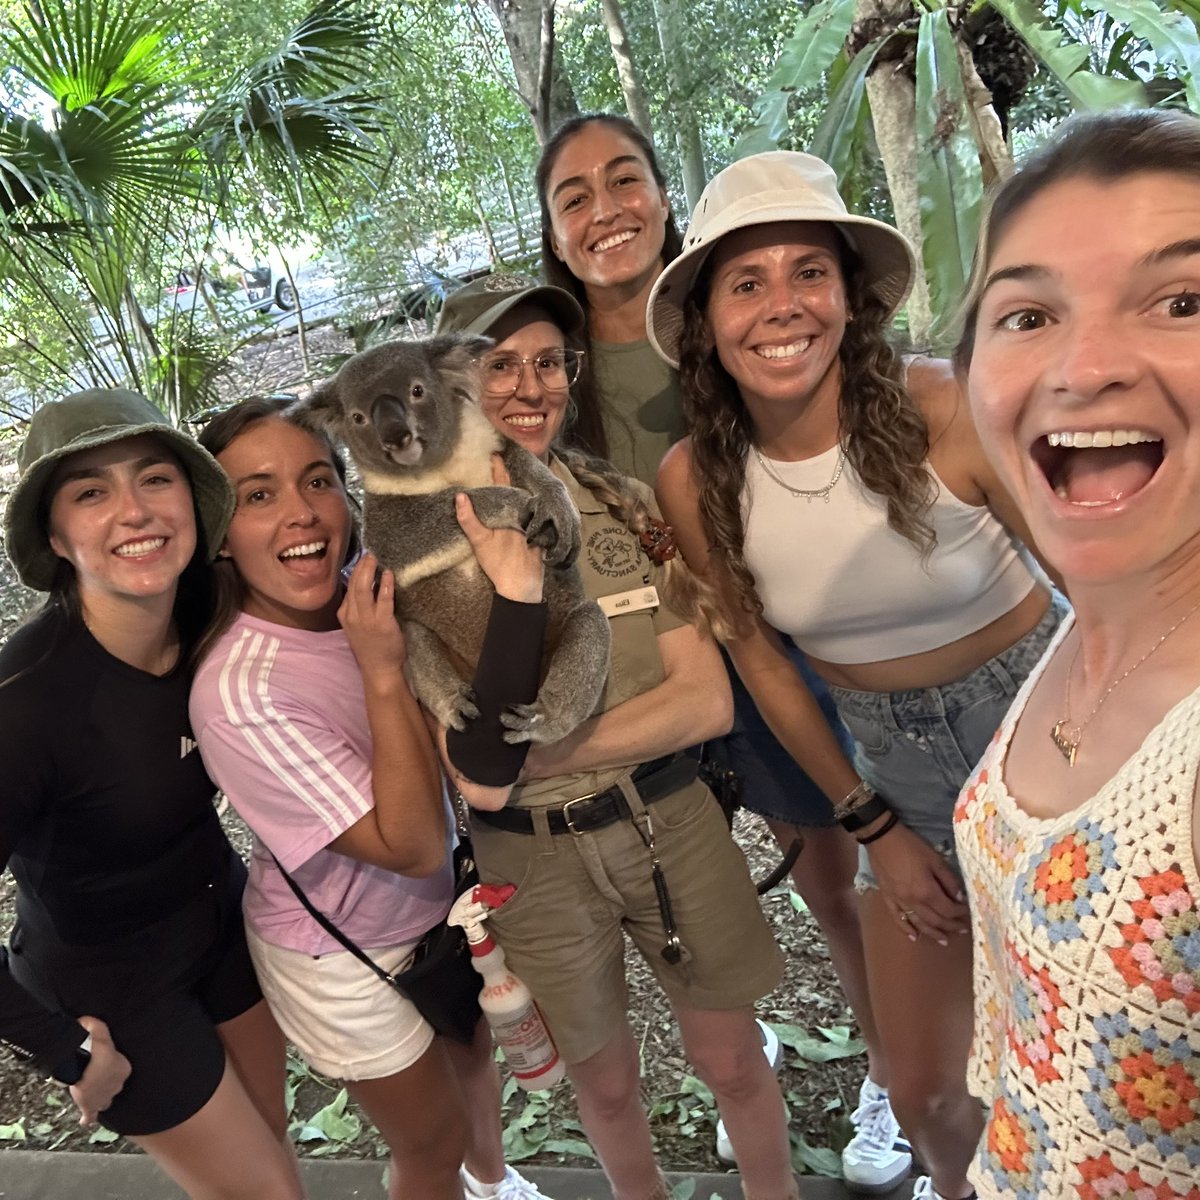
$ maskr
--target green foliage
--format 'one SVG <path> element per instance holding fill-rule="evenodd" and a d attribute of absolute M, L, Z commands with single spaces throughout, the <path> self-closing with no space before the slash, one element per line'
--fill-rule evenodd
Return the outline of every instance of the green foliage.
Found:
<path fill-rule="evenodd" d="M 734 149 L 734 157 L 738 158 L 777 147 L 788 131 L 789 101 L 794 94 L 828 71 L 840 53 L 853 21 L 857 0 L 822 0 L 799 18 L 793 33 L 783 43 L 778 61 L 765 89 L 753 106 L 750 125 L 739 139 Z"/>
<path fill-rule="evenodd" d="M 1064 88 L 1079 109 L 1100 109 L 1145 104 L 1145 93 L 1140 83 L 1134 80 L 1098 75 L 1085 68 L 1089 62 L 1088 47 L 1078 41 L 1064 44 L 1059 27 L 1049 21 L 1033 0 L 989 0 L 990 5 L 1001 13 L 1026 41 L 1033 52 Z"/>
<path fill-rule="evenodd" d="M 249 206 L 249 226 L 264 231 L 280 226 L 269 199 L 286 194 L 296 209 L 308 198 L 339 197 L 344 173 L 368 170 L 380 127 L 367 85 L 374 37 L 370 23 L 345 0 L 322 0 L 270 53 L 222 80 L 169 35 L 171 6 L 162 0 L 75 0 L 61 5 L 42 5 L 0 30 L 0 53 L 10 65 L 0 108 L 0 272 L 10 286 L 0 300 L 0 362 L 34 394 L 90 384 L 131 384 L 179 418 L 211 396 L 212 372 L 244 335 L 214 317 L 215 330 L 201 338 L 171 315 L 165 329 L 157 320 L 162 284 L 184 267 L 197 276 L 208 261 L 222 221 L 233 225 Z M 262 199 L 246 206 L 247 193 Z"/>
<path fill-rule="evenodd" d="M 834 170 L 847 203 L 854 205 L 862 188 L 855 184 L 863 162 L 869 127 L 869 107 L 866 94 L 866 78 L 879 53 L 891 39 L 891 35 L 885 35 L 869 45 L 851 59 L 828 105 L 808 147 L 809 151 L 829 163 Z"/>
<path fill-rule="evenodd" d="M 543 1091 L 526 1094 L 521 1110 L 507 1122 L 503 1131 L 503 1144 L 506 1161 L 511 1163 L 525 1160 L 539 1154 L 572 1155 L 594 1160 L 596 1156 L 589 1143 L 582 1138 L 552 1136 L 552 1127 L 548 1117 L 552 1107 L 552 1093 Z M 516 1094 L 516 1081 L 510 1079 L 504 1099 L 509 1100 Z"/>
<path fill-rule="evenodd" d="M 865 1053 L 865 1044 L 859 1039 L 852 1037 L 846 1026 L 818 1027 L 819 1038 L 813 1036 L 800 1026 L 788 1024 L 772 1024 L 771 1027 L 783 1044 L 791 1049 L 805 1062 L 820 1063 L 859 1055 Z"/>
<path fill-rule="evenodd" d="M 970 274 L 979 227 L 983 197 L 983 180 L 978 148 L 970 124 L 969 107 L 954 37 L 945 9 L 922 14 L 918 34 L 916 74 L 916 132 L 923 261 L 934 313 L 949 316 Z"/>
<path fill-rule="evenodd" d="M 353 1144 L 362 1132 L 362 1120 L 353 1112 L 347 1112 L 348 1092 L 342 1087 L 329 1103 L 315 1112 L 306 1122 L 293 1122 L 292 1138 L 298 1142 L 329 1142 Z"/>

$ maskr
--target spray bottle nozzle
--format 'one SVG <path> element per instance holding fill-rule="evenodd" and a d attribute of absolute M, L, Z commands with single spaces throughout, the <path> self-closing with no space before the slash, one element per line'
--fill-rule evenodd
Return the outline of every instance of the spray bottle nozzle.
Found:
<path fill-rule="evenodd" d="M 483 923 L 494 909 L 501 907 L 518 890 L 512 884 L 500 884 L 496 885 L 478 884 L 461 895 L 455 902 L 446 918 L 448 924 L 462 926 L 474 953 L 481 954 L 492 948 L 493 943 L 483 929 Z"/>

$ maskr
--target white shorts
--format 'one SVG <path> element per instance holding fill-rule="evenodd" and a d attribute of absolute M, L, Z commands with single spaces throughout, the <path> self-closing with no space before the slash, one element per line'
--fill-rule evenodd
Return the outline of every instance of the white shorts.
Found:
<path fill-rule="evenodd" d="M 263 993 L 282 1031 L 314 1070 L 334 1078 L 351 1081 L 384 1078 L 411 1067 L 431 1045 L 435 1033 L 409 1000 L 379 978 L 349 952 L 339 951 L 316 956 L 266 943 L 247 925 L 247 942 Z M 401 970 L 412 956 L 416 941 L 390 947 L 369 949 L 369 956 L 390 973 Z"/>

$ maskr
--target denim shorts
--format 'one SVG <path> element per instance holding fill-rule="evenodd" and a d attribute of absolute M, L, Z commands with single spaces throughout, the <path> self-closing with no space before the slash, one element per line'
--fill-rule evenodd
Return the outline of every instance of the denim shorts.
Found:
<path fill-rule="evenodd" d="M 957 871 L 952 822 L 953 811 L 959 792 L 995 734 L 1021 685 L 1042 657 L 1068 609 L 1065 601 L 1057 595 L 1037 626 L 1007 650 L 981 665 L 961 680 L 937 687 L 886 693 L 829 687 L 839 714 L 855 742 L 855 764 L 862 777 L 881 794 L 905 824 L 937 849 Z M 860 852 L 859 887 L 876 887 L 864 850 Z"/>
<path fill-rule="evenodd" d="M 758 815 L 798 827 L 823 828 L 835 826 L 831 802 L 775 738 L 727 655 L 722 650 L 734 700 L 734 724 L 729 734 L 704 744 L 705 756 L 736 773 L 742 784 L 741 804 L 745 809 Z M 839 719 L 826 684 L 810 669 L 804 656 L 785 637 L 784 644 L 790 658 L 812 692 L 847 757 L 853 754 L 853 742 Z"/>

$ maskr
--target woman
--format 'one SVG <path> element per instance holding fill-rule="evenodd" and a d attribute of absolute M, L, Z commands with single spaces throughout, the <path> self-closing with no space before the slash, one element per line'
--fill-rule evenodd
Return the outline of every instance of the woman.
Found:
<path fill-rule="evenodd" d="M 668 455 L 659 473 L 660 498 L 690 563 L 722 587 L 744 628 L 728 647 L 740 674 L 776 735 L 836 805 L 835 813 L 867 849 L 865 924 L 867 962 L 893 1109 L 930 1174 L 917 1193 L 955 1199 L 969 1194 L 965 1171 L 979 1131 L 979 1111 L 962 1082 L 970 1036 L 971 983 L 967 915 L 953 853 L 951 818 L 954 797 L 1058 623 L 1047 587 L 1030 572 L 1008 531 L 1024 536 L 1024 525 L 979 449 L 970 419 L 946 364 L 919 360 L 906 368 L 885 343 L 884 328 L 909 289 L 915 264 L 908 243 L 888 225 L 847 214 L 830 168 L 808 155 L 777 151 L 740 160 L 710 182 L 692 223 L 685 251 L 659 278 L 651 298 L 648 329 L 664 358 L 679 363 L 693 434 Z M 790 635 L 826 682 L 857 745 L 856 766 L 843 754 L 773 630 Z"/>
<path fill-rule="evenodd" d="M 1191 113 L 1142 111 L 1106 114 L 1071 122 L 999 189 L 982 239 L 958 358 L 985 448 L 1073 598 L 1074 618 L 1022 691 L 957 808 L 956 833 L 976 929 L 976 1033 L 969 1085 L 987 1106 L 987 1125 L 971 1173 L 981 1196 L 1200 1197 L 1200 802 L 1196 801 L 1200 743 L 1200 518 L 1196 503 L 1200 440 L 1200 123 Z M 1086 246 L 1077 237 L 1080 211 L 1089 214 Z"/>
<path fill-rule="evenodd" d="M 443 1042 L 407 999 L 383 983 L 307 914 L 282 873 L 287 870 L 314 906 L 387 971 L 402 970 L 422 935 L 446 914 L 453 896 L 447 852 L 450 831 L 435 749 L 403 674 L 404 641 L 393 613 L 394 579 L 365 554 L 343 586 L 342 571 L 358 547 L 340 457 L 327 441 L 287 420 L 287 399 L 242 401 L 210 422 L 200 439 L 232 479 L 237 502 L 218 567 L 221 595 L 191 699 L 192 718 L 204 762 L 256 836 L 246 908 L 247 936 L 262 984 L 280 1025 L 315 1070 L 343 1080 L 384 1137 L 391 1153 L 390 1200 L 461 1200 L 462 1196 L 547 1200 L 502 1160 L 499 1119 L 500 1085 L 485 1024 L 469 1049 Z M 522 566 L 531 555 L 519 533 L 505 539 L 479 531 L 468 510 L 463 514 L 500 593 L 540 586 L 540 564 Z"/>
<path fill-rule="evenodd" d="M 549 283 L 573 294 L 587 316 L 581 343 L 586 361 L 574 389 L 580 405 L 571 422 L 572 439 L 593 454 L 611 460 L 622 473 L 652 485 L 661 456 L 684 432 L 677 374 L 661 362 L 646 337 L 645 312 L 650 289 L 664 265 L 678 255 L 682 244 L 667 194 L 667 181 L 648 138 L 627 117 L 604 113 L 579 115 L 560 126 L 544 147 L 535 174 L 541 209 L 543 274 Z"/>
<path fill-rule="evenodd" d="M 36 411 L 18 457 L 20 477 L 5 514 L 6 549 L 24 584 L 49 594 L 45 605 L 0 651 L 0 721 L 6 793 L 0 809 L 0 854 L 17 880 L 17 920 L 0 977 L 0 1037 L 43 1071 L 69 1084 L 83 1124 L 100 1123 L 139 1144 L 192 1197 L 296 1200 L 303 1193 L 286 1137 L 283 1039 L 261 997 L 243 936 L 240 909 L 245 870 L 221 830 L 186 715 L 192 654 L 211 596 L 209 561 L 223 539 L 233 497 L 218 465 L 141 396 L 119 389 L 76 393 Z"/>
<path fill-rule="evenodd" d="M 628 932 L 670 998 L 691 1063 L 713 1091 L 741 1163 L 744 1194 L 762 1200 L 796 1197 L 782 1098 L 761 1046 L 751 1004 L 779 982 L 781 962 L 741 856 L 684 746 L 727 729 L 731 707 L 718 654 L 706 636 L 679 613 L 703 603 L 673 553 L 667 531 L 647 506 L 649 491 L 579 452 L 552 449 L 564 423 L 579 352 L 565 344 L 584 322 L 569 294 L 512 277 L 492 277 L 453 293 L 439 318 L 439 331 L 489 335 L 497 344 L 483 357 L 483 409 L 498 430 L 552 466 L 580 508 L 583 548 L 579 563 L 585 586 L 611 616 L 612 664 L 599 712 L 562 741 L 530 750 L 521 784 L 512 790 L 476 787 L 456 774 L 460 789 L 473 806 L 473 844 L 484 881 L 516 884 L 517 892 L 488 922 L 515 973 L 528 984 L 541 1007 L 577 1093 L 580 1117 L 618 1200 L 666 1200 L 671 1195 L 655 1163 L 646 1113 L 640 1101 L 638 1051 L 626 1010 L 623 931 Z"/>
<path fill-rule="evenodd" d="M 536 171 L 542 214 L 543 273 L 549 282 L 572 293 L 586 312 L 584 368 L 574 390 L 579 406 L 566 439 L 616 463 L 620 471 L 653 485 L 662 455 L 685 433 L 678 372 L 657 355 L 646 334 L 646 306 L 653 283 L 683 247 L 666 192 L 666 180 L 649 141 L 627 117 L 595 113 L 567 121 L 546 144 Z M 705 756 L 739 778 L 741 805 L 764 819 L 785 853 L 797 842 L 805 847 L 792 868 L 792 882 L 827 939 L 832 960 L 868 1048 L 869 1068 L 853 1118 L 857 1132 L 843 1152 L 843 1173 L 852 1184 L 886 1189 L 908 1173 L 911 1161 L 889 1110 L 877 1033 L 870 1004 L 854 880 L 856 850 L 837 828 L 827 799 L 773 736 L 731 665 L 727 664 L 736 712 L 732 732 L 705 745 Z M 789 645 L 794 662 L 811 685 L 834 734 L 848 753 L 850 744 L 826 690 Z M 719 1127 L 716 1152 L 725 1161 L 732 1161 L 731 1148 Z"/>

